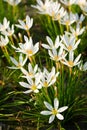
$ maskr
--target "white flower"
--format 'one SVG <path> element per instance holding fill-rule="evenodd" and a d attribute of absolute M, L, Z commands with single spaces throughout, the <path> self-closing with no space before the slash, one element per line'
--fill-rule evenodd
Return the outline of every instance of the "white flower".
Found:
<path fill-rule="evenodd" d="M 10 56 L 10 59 L 15 66 L 9 67 L 7 68 L 14 69 L 21 69 L 25 64 L 27 60 L 27 56 L 23 61 L 23 57 L 22 54 L 20 54 L 19 59 L 19 61 L 18 61 L 14 58 Z"/>
<path fill-rule="evenodd" d="M 49 119 L 49 123 L 52 123 L 56 116 L 59 120 L 63 120 L 64 118 L 62 114 L 61 113 L 65 111 L 67 108 L 68 110 L 68 106 L 65 106 L 58 108 L 59 106 L 59 101 L 56 97 L 54 100 L 54 108 L 52 105 L 45 101 L 44 102 L 45 105 L 48 110 L 47 112 L 47 110 L 43 111 L 41 111 L 41 114 L 44 115 L 51 115 Z"/>
<path fill-rule="evenodd" d="M 60 0 L 63 4 L 67 6 L 71 6 L 72 4 L 76 4 L 77 0 Z"/>
<path fill-rule="evenodd" d="M 44 72 L 42 73 L 41 74 L 41 78 L 40 82 L 43 87 L 48 87 L 55 83 L 56 81 L 57 76 L 58 78 L 59 72 L 56 73 L 55 71 L 55 67 L 52 67 L 52 68 L 51 72 L 48 72 L 46 68 L 44 68 Z"/>
<path fill-rule="evenodd" d="M 85 0 L 77 0 L 77 3 L 80 7 L 84 13 L 86 16 L 87 14 L 87 1 Z"/>
<path fill-rule="evenodd" d="M 74 60 L 74 53 L 75 52 L 71 51 L 69 53 L 69 60 L 66 60 L 65 57 L 63 61 L 61 61 L 61 62 L 69 67 L 73 67 L 80 64 L 81 61 L 79 61 L 81 56 L 81 54 L 79 54 Z"/>
<path fill-rule="evenodd" d="M 50 7 L 48 9 L 48 15 L 50 15 L 54 20 L 55 15 L 58 13 L 61 8 L 61 4 L 56 1 L 57 2 L 52 2 L 54 3 L 50 4 Z"/>
<path fill-rule="evenodd" d="M 38 65 L 36 64 L 33 69 L 33 67 L 30 62 L 28 65 L 28 71 L 23 68 L 21 70 L 24 75 L 24 76 L 21 77 L 27 78 L 30 77 L 31 78 L 35 78 L 35 77 L 38 73 Z"/>
<path fill-rule="evenodd" d="M 62 7 L 57 11 L 59 12 L 55 13 L 53 20 L 57 21 L 57 19 L 60 23 L 60 21 L 66 14 L 66 12 L 64 8 Z"/>
<path fill-rule="evenodd" d="M 20 52 L 27 55 L 27 57 L 28 57 L 32 56 L 38 52 L 39 48 L 39 42 L 37 42 L 34 46 L 33 43 L 31 36 L 28 40 L 28 37 L 24 36 L 25 41 L 24 45 L 23 43 L 19 43 L 19 47 L 17 48 L 13 46 L 14 50 L 15 48 L 17 52 Z"/>
<path fill-rule="evenodd" d="M 85 6 L 87 3 L 87 1 L 85 0 L 77 0 L 77 4 L 81 7 Z"/>
<path fill-rule="evenodd" d="M 45 0 L 44 2 L 41 0 L 37 0 L 37 5 L 32 5 L 32 7 L 38 9 L 38 10 L 40 14 L 48 14 L 48 10 L 51 5 L 53 2 L 53 0 Z"/>
<path fill-rule="evenodd" d="M 0 31 L 4 31 L 9 27 L 9 23 L 11 22 L 7 21 L 7 20 L 4 16 L 3 23 L 2 25 L 0 22 Z"/>
<path fill-rule="evenodd" d="M 4 0 L 4 1 L 9 3 L 10 5 L 14 6 L 18 5 L 21 1 L 22 0 Z"/>
<path fill-rule="evenodd" d="M 77 13 L 74 14 L 75 20 L 76 23 L 77 21 L 77 24 L 82 24 L 83 20 L 84 22 L 85 17 L 82 13 L 79 17 L 79 14 Z"/>
<path fill-rule="evenodd" d="M 82 61 L 78 66 L 81 71 L 87 71 L 87 63 L 86 61 L 83 65 Z"/>
<path fill-rule="evenodd" d="M 0 47 L 3 47 L 7 45 L 9 41 L 8 37 L 6 35 L 5 38 L 2 36 L 0 36 Z"/>
<path fill-rule="evenodd" d="M 14 25 L 12 25 L 12 26 L 7 28 L 6 30 L 2 32 L 2 34 L 8 36 L 12 36 L 14 33 Z"/>
<path fill-rule="evenodd" d="M 60 23 L 64 25 L 69 26 L 75 22 L 75 15 L 74 14 L 70 12 L 71 13 L 66 13 L 62 19 L 61 18 Z"/>
<path fill-rule="evenodd" d="M 57 49 L 61 44 L 61 40 L 60 42 L 59 36 L 57 36 L 54 43 L 53 43 L 52 39 L 48 36 L 46 36 L 47 41 L 49 45 L 45 44 L 42 44 L 42 46 L 46 49 L 52 49 L 56 48 Z"/>
<path fill-rule="evenodd" d="M 27 14 L 25 21 L 21 20 L 18 20 L 19 24 L 14 25 L 17 26 L 19 28 L 26 30 L 28 30 L 32 27 L 33 23 L 33 18 L 30 18 Z"/>
<path fill-rule="evenodd" d="M 75 30 L 74 28 L 70 26 L 70 30 L 72 34 L 76 37 L 80 35 L 84 32 L 85 28 L 86 27 L 81 28 L 81 27 L 78 23 Z"/>
<path fill-rule="evenodd" d="M 48 52 L 50 56 L 51 59 L 57 62 L 63 60 L 61 59 L 65 58 L 66 55 L 68 55 L 64 53 L 63 48 L 64 47 L 59 47 L 61 48 L 57 51 L 56 49 L 50 50 Z"/>
<path fill-rule="evenodd" d="M 69 52 L 75 50 L 78 46 L 80 42 L 80 38 L 77 42 L 76 39 L 73 33 L 75 32 L 73 32 L 70 36 L 66 31 L 65 35 L 61 36 L 61 37 L 63 44 L 63 48 Z"/>
<path fill-rule="evenodd" d="M 24 87 L 30 89 L 25 91 L 23 92 L 25 93 L 27 93 L 25 94 L 33 92 L 36 93 L 40 92 L 39 91 L 39 89 L 43 88 L 42 87 L 40 83 L 40 75 L 38 75 L 34 78 L 36 79 L 34 80 L 30 78 L 27 78 L 28 83 L 24 82 L 19 82 L 20 85 Z"/>

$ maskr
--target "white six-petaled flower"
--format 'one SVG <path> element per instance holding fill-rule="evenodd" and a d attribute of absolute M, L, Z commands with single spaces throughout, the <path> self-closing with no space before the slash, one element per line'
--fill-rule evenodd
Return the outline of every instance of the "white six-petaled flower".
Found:
<path fill-rule="evenodd" d="M 27 94 L 32 92 L 37 93 L 40 91 L 38 90 L 42 88 L 42 87 L 40 83 L 40 75 L 38 74 L 35 78 L 34 80 L 28 77 L 27 79 L 28 83 L 24 82 L 19 82 L 20 85 L 28 89 L 29 90 L 27 90 L 23 92 Z"/>
<path fill-rule="evenodd" d="M 9 41 L 8 37 L 6 35 L 5 37 L 1 35 L 0 38 L 0 47 L 3 47 L 7 45 Z"/>
<path fill-rule="evenodd" d="M 46 88 L 51 86 L 52 85 L 56 82 L 56 78 L 58 77 L 59 73 L 59 72 L 56 73 L 55 67 L 52 67 L 51 72 L 49 72 L 45 67 L 44 70 L 45 71 L 41 72 L 40 76 L 41 74 L 41 78 L 40 83 L 42 86 Z"/>
<path fill-rule="evenodd" d="M 30 62 L 28 65 L 28 72 L 26 69 L 22 68 L 21 70 L 24 75 L 21 77 L 28 78 L 28 77 L 31 78 L 35 78 L 35 77 L 38 73 L 38 65 L 37 64 L 33 67 Z"/>
<path fill-rule="evenodd" d="M 18 5 L 21 1 L 22 0 L 4 0 L 4 1 L 9 3 L 10 5 L 14 6 Z"/>
<path fill-rule="evenodd" d="M 20 54 L 19 59 L 19 61 L 18 61 L 14 58 L 10 56 L 10 59 L 15 66 L 9 67 L 7 68 L 14 69 L 21 69 L 25 64 L 27 60 L 27 56 L 24 60 L 23 57 L 23 56 L 24 55 Z"/>
<path fill-rule="evenodd" d="M 27 14 L 25 21 L 21 20 L 18 20 L 19 24 L 14 25 L 19 28 L 23 29 L 27 31 L 28 30 L 32 27 L 33 23 L 33 18 L 30 18 Z"/>
<path fill-rule="evenodd" d="M 65 106 L 58 108 L 59 106 L 59 101 L 56 97 L 54 100 L 54 108 L 52 105 L 45 101 L 44 102 L 45 105 L 48 110 L 47 112 L 47 110 L 43 111 L 41 111 L 41 114 L 44 115 L 51 115 L 49 119 L 49 123 L 52 123 L 56 116 L 59 120 L 63 120 L 64 118 L 62 114 L 61 113 L 65 111 L 67 108 L 68 110 L 68 106 Z"/>
<path fill-rule="evenodd" d="M 56 38 L 54 43 L 51 38 L 48 36 L 46 36 L 46 39 L 49 45 L 45 44 L 42 44 L 42 48 L 43 47 L 46 49 L 52 49 L 56 48 L 56 50 L 59 46 L 63 45 L 61 43 L 61 41 L 59 37 L 58 35 Z"/>
<path fill-rule="evenodd" d="M 38 52 L 39 48 L 39 42 L 38 42 L 34 45 L 33 46 L 33 41 L 31 37 L 30 36 L 29 40 L 27 36 L 24 36 L 25 43 L 23 44 L 24 43 L 19 43 L 19 47 L 17 49 L 15 46 L 11 46 L 15 49 L 16 49 L 16 52 L 20 52 L 24 54 L 26 54 L 27 58 L 28 57 L 32 56 Z"/>
<path fill-rule="evenodd" d="M 6 30 L 9 26 L 10 22 L 6 20 L 8 19 L 5 17 L 4 17 L 2 25 L 0 22 L 0 31 L 2 32 Z"/>
<path fill-rule="evenodd" d="M 69 52 L 75 50 L 78 46 L 80 42 L 80 38 L 77 42 L 76 39 L 76 38 L 73 33 L 69 34 L 66 32 L 65 35 L 61 36 L 62 41 L 63 45 L 62 45 L 65 50 Z"/>
<path fill-rule="evenodd" d="M 79 54 L 74 60 L 74 53 L 75 52 L 71 51 L 69 53 L 69 60 L 68 60 L 64 58 L 61 62 L 69 67 L 73 67 L 79 65 L 81 61 L 80 60 L 81 54 Z"/>

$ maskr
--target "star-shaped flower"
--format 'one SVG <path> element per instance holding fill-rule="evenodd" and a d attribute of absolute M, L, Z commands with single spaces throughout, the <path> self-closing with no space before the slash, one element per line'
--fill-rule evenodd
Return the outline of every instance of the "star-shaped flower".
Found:
<path fill-rule="evenodd" d="M 41 114 L 44 115 L 51 115 L 49 119 L 49 123 L 53 123 L 52 122 L 55 118 L 56 116 L 59 120 L 63 120 L 64 118 L 62 114 L 61 113 L 65 111 L 67 108 L 68 110 L 68 106 L 65 106 L 58 108 L 59 106 L 59 101 L 56 97 L 54 100 L 54 107 L 50 104 L 48 102 L 44 101 L 45 106 L 47 107 L 48 111 L 47 110 L 43 111 L 41 111 Z"/>

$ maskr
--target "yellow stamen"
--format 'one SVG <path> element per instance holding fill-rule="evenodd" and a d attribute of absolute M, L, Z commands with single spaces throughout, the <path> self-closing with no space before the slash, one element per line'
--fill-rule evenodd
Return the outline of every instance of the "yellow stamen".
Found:
<path fill-rule="evenodd" d="M 70 45 L 66 48 L 70 51 L 72 50 L 72 46 Z"/>
<path fill-rule="evenodd" d="M 48 87 L 48 84 L 46 80 L 44 83 L 44 87 Z"/>
<path fill-rule="evenodd" d="M 31 88 L 33 91 L 37 89 L 37 86 L 35 84 L 31 86 Z"/>
<path fill-rule="evenodd" d="M 25 29 L 28 30 L 29 29 L 28 25 L 25 25 Z"/>
<path fill-rule="evenodd" d="M 57 61 L 59 60 L 59 56 L 54 56 L 54 60 Z"/>
<path fill-rule="evenodd" d="M 31 72 L 28 73 L 29 76 L 33 76 L 33 73 Z"/>
<path fill-rule="evenodd" d="M 20 63 L 18 63 L 17 67 L 20 68 L 22 67 Z"/>
<path fill-rule="evenodd" d="M 31 50 L 26 50 L 26 51 L 28 55 L 32 55 L 33 53 L 33 51 Z"/>
<path fill-rule="evenodd" d="M 72 68 L 74 66 L 74 62 L 72 61 L 68 61 L 68 63 Z"/>
<path fill-rule="evenodd" d="M 53 108 L 52 113 L 54 115 L 58 114 L 58 112 L 55 108 L 54 110 Z"/>

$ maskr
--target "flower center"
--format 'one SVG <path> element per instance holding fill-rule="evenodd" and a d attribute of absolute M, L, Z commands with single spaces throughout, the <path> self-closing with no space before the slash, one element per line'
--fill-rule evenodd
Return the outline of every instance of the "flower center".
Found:
<path fill-rule="evenodd" d="M 35 84 L 31 86 L 31 88 L 33 91 L 37 89 L 37 86 Z"/>
<path fill-rule="evenodd" d="M 59 60 L 59 56 L 54 56 L 54 60 L 57 61 Z"/>
<path fill-rule="evenodd" d="M 68 63 L 72 68 L 74 66 L 74 62 L 72 61 L 68 61 Z"/>
<path fill-rule="evenodd" d="M 28 25 L 25 25 L 25 29 L 28 30 L 29 26 L 28 28 Z"/>
<path fill-rule="evenodd" d="M 58 112 L 55 108 L 54 110 L 53 108 L 52 113 L 54 115 L 58 114 Z"/>
<path fill-rule="evenodd" d="M 33 73 L 31 72 L 28 73 L 29 76 L 33 76 Z"/>
<path fill-rule="evenodd" d="M 20 63 L 18 63 L 17 67 L 20 68 L 22 67 Z"/>
<path fill-rule="evenodd" d="M 70 21 L 68 19 L 66 22 L 67 27 L 70 23 Z"/>
<path fill-rule="evenodd" d="M 33 51 L 31 50 L 26 50 L 26 51 L 28 55 L 32 55 L 33 53 Z"/>
<path fill-rule="evenodd" d="M 72 46 L 70 45 L 66 48 L 70 51 L 72 50 Z"/>
<path fill-rule="evenodd" d="M 46 80 L 44 83 L 44 87 L 48 87 L 48 84 Z"/>

